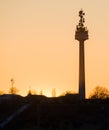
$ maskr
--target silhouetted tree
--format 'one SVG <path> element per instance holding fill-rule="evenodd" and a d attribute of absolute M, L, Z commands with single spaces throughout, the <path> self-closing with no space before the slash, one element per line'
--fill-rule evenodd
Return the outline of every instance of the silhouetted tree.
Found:
<path fill-rule="evenodd" d="M 99 86 L 98 86 L 96 87 L 95 87 L 93 91 L 90 95 L 89 98 L 92 99 L 104 99 L 109 98 L 109 92 L 107 88 Z"/>
<path fill-rule="evenodd" d="M 9 90 L 9 93 L 12 94 L 17 94 L 19 90 L 15 87 L 11 87 Z"/>
<path fill-rule="evenodd" d="M 32 95 L 32 93 L 30 89 L 28 92 L 28 95 Z"/>
<path fill-rule="evenodd" d="M 9 93 L 12 94 L 17 94 L 19 90 L 15 87 L 14 86 L 15 81 L 14 80 L 12 77 L 10 81 L 11 81 L 11 88 L 9 89 Z"/>
<path fill-rule="evenodd" d="M 0 90 L 0 95 L 3 95 L 4 93 L 5 92 Z"/>
<path fill-rule="evenodd" d="M 39 95 L 43 95 L 43 91 L 41 90 L 39 94 Z"/>
<path fill-rule="evenodd" d="M 33 90 L 29 89 L 28 94 L 29 95 L 36 95 L 37 94 L 36 90 Z"/>

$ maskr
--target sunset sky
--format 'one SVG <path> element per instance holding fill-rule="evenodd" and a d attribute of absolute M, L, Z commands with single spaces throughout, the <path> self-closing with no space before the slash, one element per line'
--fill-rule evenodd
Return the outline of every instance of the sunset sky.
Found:
<path fill-rule="evenodd" d="M 53 88 L 55 88 L 58 96 L 59 95 L 67 90 L 70 90 L 74 92 L 78 92 L 78 86 L 79 50 L 79 46 L 78 41 L 75 40 L 75 29 L 77 24 L 79 20 L 78 13 L 80 9 L 83 9 L 86 15 L 85 16 L 86 21 L 85 24 L 89 31 L 89 39 L 85 43 L 85 49 L 86 87 L 87 97 L 93 89 L 97 86 L 103 86 L 109 89 L 109 0 L 0 0 L 0 89 L 6 93 L 7 93 L 11 85 L 10 78 L 14 78 L 15 82 L 14 86 L 19 89 L 19 93 L 22 95 L 26 95 L 30 87 L 38 93 L 42 90 L 44 95 L 51 96 L 51 92 Z"/>

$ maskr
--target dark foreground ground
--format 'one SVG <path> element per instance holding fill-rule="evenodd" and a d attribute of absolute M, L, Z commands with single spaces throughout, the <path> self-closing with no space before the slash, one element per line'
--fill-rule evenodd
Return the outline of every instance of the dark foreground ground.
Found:
<path fill-rule="evenodd" d="M 67 95 L 62 97 L 54 98 L 49 98 L 42 96 L 36 96 L 30 95 L 26 97 L 22 97 L 17 95 L 5 95 L 0 97 L 0 130 L 109 130 L 109 99 L 101 100 L 87 100 L 89 99 L 82 101 L 78 100 L 77 95 Z"/>

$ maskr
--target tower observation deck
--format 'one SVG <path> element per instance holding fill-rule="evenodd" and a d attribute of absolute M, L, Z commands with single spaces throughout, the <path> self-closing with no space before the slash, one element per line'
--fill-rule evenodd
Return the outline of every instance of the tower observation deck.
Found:
<path fill-rule="evenodd" d="M 79 95 L 81 100 L 85 99 L 85 59 L 84 54 L 85 56 L 84 51 L 84 41 L 87 40 L 88 40 L 88 32 L 87 27 L 84 26 L 85 18 L 84 17 L 85 13 L 82 11 L 84 10 L 80 10 L 79 12 L 79 16 L 80 18 L 79 23 L 76 27 L 75 36 L 75 40 L 78 40 L 79 42 Z"/>

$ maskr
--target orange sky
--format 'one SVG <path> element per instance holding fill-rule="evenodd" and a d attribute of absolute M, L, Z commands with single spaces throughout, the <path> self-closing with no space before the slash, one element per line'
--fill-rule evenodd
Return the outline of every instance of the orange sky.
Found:
<path fill-rule="evenodd" d="M 85 42 L 86 78 L 86 83 L 87 97 L 94 87 L 98 85 L 103 86 L 109 89 L 109 25 L 109 7 L 108 9 L 109 1 L 107 0 L 91 0 L 92 1 L 84 0 L 85 1 L 79 0 L 17 0 L 1 0 L 0 3 L 0 67 L 0 90 L 7 92 L 11 86 L 10 79 L 13 78 L 15 79 L 15 86 L 20 90 L 19 93 L 26 96 L 30 85 L 32 90 L 36 90 L 38 93 L 41 89 L 45 95 L 51 96 L 51 92 L 53 88 L 56 88 L 57 96 L 67 90 L 78 91 L 78 63 L 79 59 L 78 55 L 79 47 L 78 41 L 76 41 L 74 37 L 76 25 L 78 24 L 79 19 L 78 12 L 81 8 L 85 11 L 86 15 L 86 23 L 85 23 L 89 30 L 89 40 Z"/>

